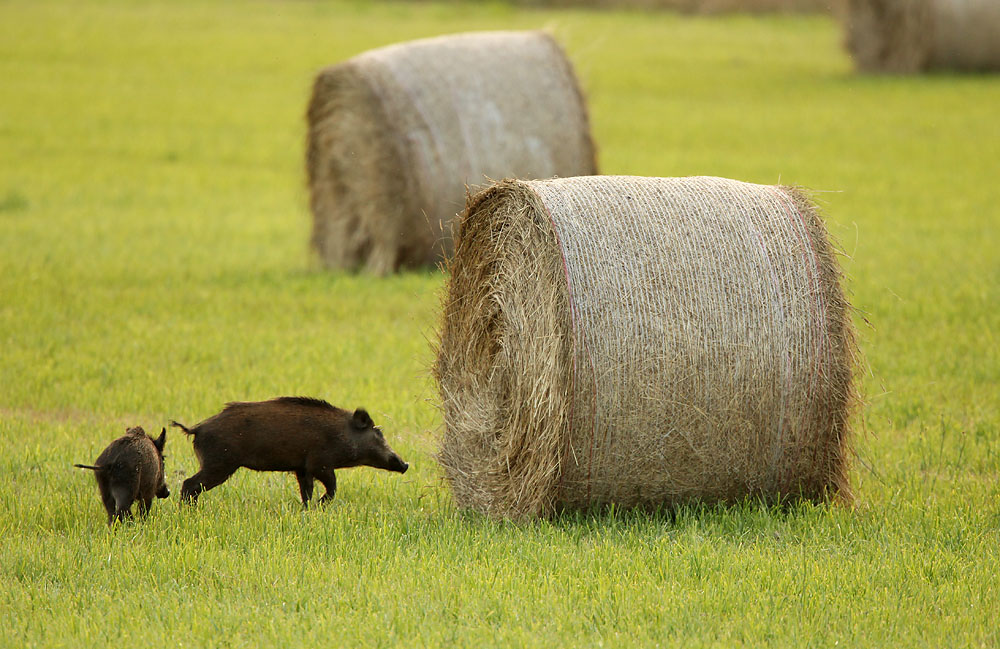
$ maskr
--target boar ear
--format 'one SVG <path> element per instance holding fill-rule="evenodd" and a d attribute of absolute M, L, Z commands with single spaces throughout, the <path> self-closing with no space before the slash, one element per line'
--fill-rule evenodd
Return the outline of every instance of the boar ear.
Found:
<path fill-rule="evenodd" d="M 154 440 L 154 444 L 158 450 L 162 453 L 164 449 L 165 445 L 166 437 L 166 430 L 164 426 L 161 430 L 161 434 L 158 438 Z"/>
<path fill-rule="evenodd" d="M 373 422 L 367 411 L 359 408 L 354 413 L 352 417 L 352 426 L 358 430 L 364 430 L 373 426 Z"/>

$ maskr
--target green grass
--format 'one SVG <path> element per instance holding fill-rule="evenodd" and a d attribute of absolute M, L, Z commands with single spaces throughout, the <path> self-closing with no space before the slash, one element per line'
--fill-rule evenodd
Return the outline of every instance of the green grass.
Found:
<path fill-rule="evenodd" d="M 0 646 L 654 646 L 997 646 L 1000 591 L 1000 343 L 1000 182 L 1000 78 L 987 76 L 856 77 L 840 47 L 838 27 L 826 17 L 691 17 L 635 12 L 533 11 L 492 4 L 401 4 L 286 2 L 67 2 L 0 2 Z M 302 164 L 305 106 L 314 70 L 371 47 L 409 38 L 469 29 L 551 27 L 566 45 L 587 90 L 604 172 L 650 175 L 722 175 L 750 181 L 796 183 L 819 190 L 832 231 L 844 245 L 853 301 L 873 327 L 861 322 L 868 400 L 856 471 L 857 509 L 799 506 L 784 513 L 752 503 L 730 508 L 682 509 L 675 517 L 615 511 L 516 525 L 456 512 L 432 457 L 440 422 L 429 372 L 441 277 L 431 271 L 381 279 L 321 272 L 307 254 L 309 222 Z M 129 424 L 157 431 L 171 419 L 195 423 L 229 400 L 266 398 L 281 394 L 307 394 L 370 409 L 412 469 L 404 476 L 362 469 L 342 473 L 333 505 L 302 512 L 292 476 L 241 472 L 191 510 L 158 500 L 148 521 L 109 533 L 91 476 L 70 466 L 91 459 Z M 167 443 L 168 482 L 174 491 L 197 467 L 188 441 L 173 433 Z"/>

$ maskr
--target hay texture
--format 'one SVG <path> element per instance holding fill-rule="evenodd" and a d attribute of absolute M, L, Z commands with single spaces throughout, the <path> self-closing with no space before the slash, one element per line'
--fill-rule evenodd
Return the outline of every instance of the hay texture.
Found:
<path fill-rule="evenodd" d="M 911 73 L 943 69 L 977 71 L 1000 70 L 1000 0 L 849 0 L 846 15 L 846 44 L 859 70 L 867 72 Z"/>
<path fill-rule="evenodd" d="M 450 221 L 464 206 L 468 186 L 486 185 L 488 178 L 544 178 L 597 173 L 585 102 L 568 59 L 553 38 L 543 31 L 469 33 L 415 41 L 372 50 L 318 73 L 308 111 L 307 169 L 314 220 L 312 242 L 326 266 L 351 269 L 365 268 L 377 274 L 433 264 L 452 251 Z"/>
<path fill-rule="evenodd" d="M 854 336 L 838 265 L 823 224 L 809 200 L 794 188 L 750 184 L 712 177 L 650 178 L 608 176 L 499 183 L 471 198 L 459 226 L 435 369 L 442 399 L 445 429 L 438 457 L 457 504 L 495 516 L 516 518 L 611 503 L 632 507 L 735 500 L 747 496 L 851 499 L 848 477 Z"/>

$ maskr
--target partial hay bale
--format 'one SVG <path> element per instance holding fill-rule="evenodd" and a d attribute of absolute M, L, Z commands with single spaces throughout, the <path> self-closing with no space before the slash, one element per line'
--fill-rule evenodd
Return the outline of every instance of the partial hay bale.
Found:
<path fill-rule="evenodd" d="M 445 429 L 438 457 L 457 505 L 500 517 L 545 516 L 562 509 L 614 503 L 624 506 L 671 506 L 685 502 L 730 502 L 746 496 L 849 499 L 850 416 L 853 403 L 854 332 L 835 254 L 816 209 L 799 190 L 706 177 L 652 178 L 613 176 L 501 182 L 472 197 L 459 223 L 434 373 L 441 392 Z"/>
<path fill-rule="evenodd" d="M 402 268 L 432 265 L 452 250 L 449 222 L 463 208 L 468 186 L 484 185 L 490 177 L 544 178 L 597 173 L 596 162 L 585 103 L 571 65 L 556 41 L 544 31 L 470 33 L 414 41 L 373 50 L 321 71 L 316 78 L 308 113 L 307 168 L 314 219 L 312 242 L 326 266 L 352 269 L 363 267 L 379 275 Z"/>
<path fill-rule="evenodd" d="M 1000 0 L 849 0 L 845 17 L 847 49 L 852 55 L 859 70 L 867 72 L 910 73 L 939 69 L 977 71 L 1000 70 Z"/>

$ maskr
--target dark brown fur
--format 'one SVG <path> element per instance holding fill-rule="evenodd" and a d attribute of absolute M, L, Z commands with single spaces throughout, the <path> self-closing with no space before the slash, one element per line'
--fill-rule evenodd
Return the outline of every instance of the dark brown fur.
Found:
<path fill-rule="evenodd" d="M 164 460 L 163 451 L 166 439 L 166 432 L 163 428 L 160 436 L 155 440 L 146 434 L 142 427 L 128 428 L 126 434 L 110 443 L 91 466 L 78 464 L 74 466 L 94 471 L 103 504 L 107 512 L 109 526 L 115 522 L 132 518 L 131 507 L 134 502 L 138 502 L 140 516 L 146 516 L 155 497 L 168 498 L 169 492 L 164 480 Z"/>
<path fill-rule="evenodd" d="M 282 397 L 267 401 L 230 403 L 220 412 L 189 429 L 176 421 L 171 423 L 194 437 L 193 447 L 200 462 L 200 470 L 182 484 L 181 501 L 196 501 L 201 492 L 222 484 L 240 467 L 261 471 L 294 471 L 298 480 L 303 505 L 308 505 L 313 493 L 314 480 L 319 480 L 327 489 L 320 503 L 330 501 L 336 490 L 335 469 L 364 465 L 404 473 L 409 466 L 386 443 L 382 433 L 363 408 L 350 413 L 321 400 L 302 397 Z"/>

